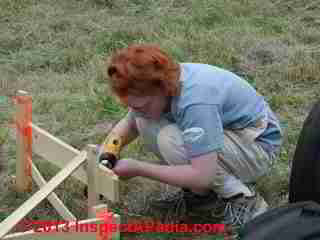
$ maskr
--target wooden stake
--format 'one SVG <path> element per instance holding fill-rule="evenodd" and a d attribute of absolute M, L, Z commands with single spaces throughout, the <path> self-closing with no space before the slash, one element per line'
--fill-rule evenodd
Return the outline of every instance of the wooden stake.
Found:
<path fill-rule="evenodd" d="M 87 145 L 85 149 L 87 152 L 87 166 L 88 186 L 88 214 L 89 218 L 92 218 L 96 216 L 95 212 L 92 208 L 98 204 L 98 195 L 96 190 L 96 186 L 97 164 L 97 156 L 95 152 L 96 147 L 94 146 L 96 145 Z"/>
<path fill-rule="evenodd" d="M 17 150 L 16 169 L 16 187 L 17 191 L 21 192 L 32 191 L 32 175 L 31 171 L 32 153 L 32 136 L 31 129 L 30 125 L 32 120 L 32 98 L 27 93 L 23 91 L 19 91 L 16 97 L 17 108 L 16 119 L 15 118 L 16 124 Z"/>
<path fill-rule="evenodd" d="M 110 224 L 114 226 L 114 228 L 110 226 L 108 230 L 108 226 L 100 227 L 100 231 L 98 233 L 97 231 L 96 239 L 99 240 L 119 240 L 120 238 L 120 215 L 112 213 L 112 219 L 110 223 Z M 95 205 L 92 209 L 94 213 L 95 211 L 96 217 L 96 218 L 100 218 L 104 215 L 102 214 L 108 213 L 108 209 L 106 204 L 101 204 L 96 206 Z M 111 230 L 108 235 L 110 237 L 108 238 L 105 233 L 109 230 Z M 106 224 L 105 219 L 103 219 L 103 224 Z"/>

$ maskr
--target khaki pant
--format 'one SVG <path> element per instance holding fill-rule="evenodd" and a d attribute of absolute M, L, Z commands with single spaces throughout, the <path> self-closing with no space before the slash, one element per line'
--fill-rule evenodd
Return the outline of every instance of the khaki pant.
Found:
<path fill-rule="evenodd" d="M 224 130 L 224 148 L 218 154 L 217 171 L 212 181 L 212 189 L 221 196 L 227 198 L 239 193 L 244 193 L 247 197 L 253 194 L 250 190 L 244 183 L 251 183 L 255 182 L 257 178 L 267 173 L 271 166 L 273 157 L 268 155 L 260 145 L 255 140 L 266 128 L 267 123 L 266 118 L 257 121 L 256 127 L 252 127 L 235 131 Z M 186 150 L 184 147 L 183 134 L 176 125 L 164 118 L 157 121 L 136 116 L 135 117 L 136 124 L 140 135 L 148 148 L 167 164 L 172 165 L 179 165 L 190 164 L 190 159 L 188 159 Z"/>

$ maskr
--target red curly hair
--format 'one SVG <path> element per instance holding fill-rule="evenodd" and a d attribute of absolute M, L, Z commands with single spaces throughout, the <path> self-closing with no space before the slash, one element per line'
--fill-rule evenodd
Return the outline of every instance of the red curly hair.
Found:
<path fill-rule="evenodd" d="M 180 70 L 179 64 L 174 62 L 169 56 L 168 54 L 155 45 L 143 44 L 134 44 L 118 51 L 112 56 L 107 68 L 107 74 L 109 78 L 111 89 L 113 93 L 121 99 L 119 100 L 127 105 L 127 95 L 132 94 L 138 96 L 152 95 L 156 92 L 160 91 L 166 96 L 178 96 L 180 92 L 179 82 Z"/>

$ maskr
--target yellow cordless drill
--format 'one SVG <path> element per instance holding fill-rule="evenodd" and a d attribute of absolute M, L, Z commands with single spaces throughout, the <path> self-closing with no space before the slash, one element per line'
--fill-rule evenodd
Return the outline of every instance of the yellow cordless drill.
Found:
<path fill-rule="evenodd" d="M 108 136 L 104 141 L 100 149 L 99 158 L 99 162 L 110 169 L 114 168 L 118 159 L 119 159 L 119 156 L 121 149 L 122 142 L 121 137 L 114 135 L 110 135 L 112 136 Z"/>

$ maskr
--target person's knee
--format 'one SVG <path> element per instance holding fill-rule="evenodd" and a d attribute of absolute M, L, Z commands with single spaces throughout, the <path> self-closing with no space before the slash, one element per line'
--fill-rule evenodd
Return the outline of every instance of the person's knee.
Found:
<path fill-rule="evenodd" d="M 187 159 L 183 141 L 181 133 L 177 126 L 165 119 L 160 119 L 159 121 L 155 121 L 137 116 L 136 121 L 136 125 L 140 136 L 146 144 L 147 148 L 157 155 L 161 159 L 165 161 L 168 165 L 174 165 L 185 164 Z"/>

